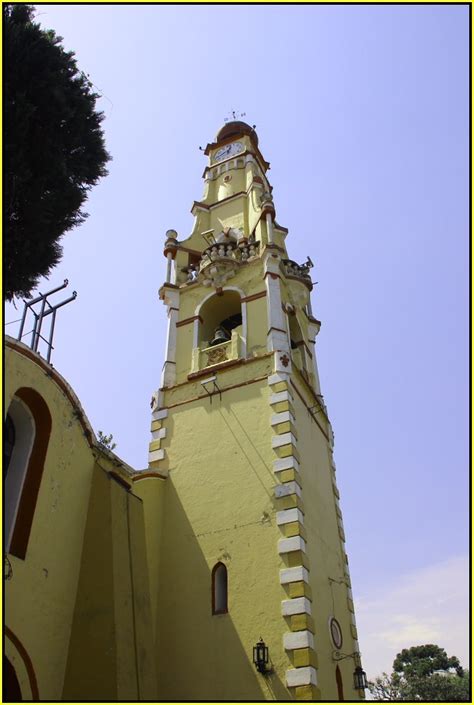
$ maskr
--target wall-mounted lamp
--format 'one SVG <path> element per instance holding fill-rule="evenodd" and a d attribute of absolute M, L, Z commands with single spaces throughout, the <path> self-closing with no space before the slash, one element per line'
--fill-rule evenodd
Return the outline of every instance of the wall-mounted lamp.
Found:
<path fill-rule="evenodd" d="M 269 652 L 268 648 L 262 638 L 261 636 L 259 641 L 253 648 L 253 661 L 257 670 L 263 674 L 267 673 L 267 667 L 269 660 Z"/>
<path fill-rule="evenodd" d="M 362 668 L 360 664 L 360 653 L 356 652 L 346 655 L 339 651 L 333 651 L 333 660 L 338 661 L 343 660 L 347 658 L 353 658 L 355 662 L 356 666 L 354 671 L 353 676 L 354 689 L 358 690 L 361 689 L 367 689 L 368 687 L 367 677 L 365 672 Z"/>
<path fill-rule="evenodd" d="M 368 689 L 368 684 L 366 674 L 360 665 L 356 667 L 353 675 L 354 681 L 354 689 Z"/>

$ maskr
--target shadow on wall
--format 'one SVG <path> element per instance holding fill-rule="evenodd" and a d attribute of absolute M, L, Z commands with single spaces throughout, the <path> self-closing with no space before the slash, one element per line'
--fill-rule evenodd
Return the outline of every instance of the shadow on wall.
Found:
<path fill-rule="evenodd" d="M 158 698 L 164 700 L 291 700 L 289 692 L 276 674 L 262 675 L 257 672 L 252 662 L 252 644 L 244 646 L 233 622 L 232 608 L 238 598 L 233 592 L 233 580 L 231 562 L 227 566 L 229 570 L 229 613 L 212 614 L 212 566 L 209 567 L 173 485 L 169 481 L 166 487 L 164 545 L 169 537 L 173 537 L 173 549 L 164 552 L 160 568 L 161 573 L 157 617 L 157 658 Z M 266 625 L 259 622 L 255 624 L 255 644 Z M 224 555 L 222 561 L 229 560 Z"/>

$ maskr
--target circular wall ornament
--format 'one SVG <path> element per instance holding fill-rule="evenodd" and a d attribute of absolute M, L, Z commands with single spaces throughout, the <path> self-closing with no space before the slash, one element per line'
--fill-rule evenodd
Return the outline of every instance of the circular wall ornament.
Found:
<path fill-rule="evenodd" d="M 331 638 L 336 649 L 341 649 L 343 642 L 342 631 L 338 621 L 332 616 L 329 621 L 329 627 Z"/>

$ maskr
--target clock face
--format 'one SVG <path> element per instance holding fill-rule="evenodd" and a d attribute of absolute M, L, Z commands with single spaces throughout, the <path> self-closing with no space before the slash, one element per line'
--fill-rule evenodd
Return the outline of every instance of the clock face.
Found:
<path fill-rule="evenodd" d="M 214 163 L 235 155 L 243 151 L 244 148 L 242 142 L 235 142 L 230 144 L 226 145 L 218 150 L 214 155 Z"/>

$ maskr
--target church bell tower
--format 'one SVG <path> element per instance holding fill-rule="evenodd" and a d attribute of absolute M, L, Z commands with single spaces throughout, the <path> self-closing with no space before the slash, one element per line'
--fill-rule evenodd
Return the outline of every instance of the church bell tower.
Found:
<path fill-rule="evenodd" d="M 311 309 L 311 259 L 299 264 L 290 259 L 286 246 L 288 230 L 277 222 L 268 171 L 255 129 L 240 120 L 229 121 L 206 148 L 203 198 L 193 203 L 194 226 L 190 235 L 182 240 L 174 230 L 167 231 L 164 252 L 167 259 L 166 280 L 159 292 L 169 316 L 165 360 L 159 389 L 153 394 L 149 475 L 163 479 L 159 490 L 143 488 L 159 698 L 165 700 L 359 700 L 365 695 L 356 676 L 362 673 L 333 451 L 333 435 L 319 381 L 314 342 L 321 326 Z"/>

